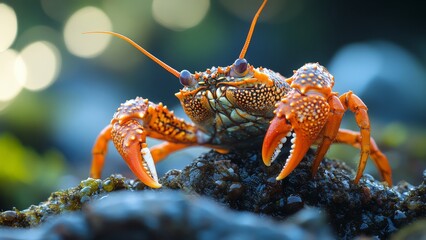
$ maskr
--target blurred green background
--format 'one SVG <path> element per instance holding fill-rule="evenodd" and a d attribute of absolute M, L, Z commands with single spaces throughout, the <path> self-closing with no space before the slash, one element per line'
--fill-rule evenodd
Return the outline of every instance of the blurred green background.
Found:
<path fill-rule="evenodd" d="M 72 186 L 88 176 L 93 142 L 100 130 L 108 124 L 116 108 L 125 100 L 140 96 L 166 104 L 180 116 L 185 117 L 174 94 L 181 87 L 177 79 L 124 42 L 105 35 L 82 35 L 85 31 L 112 30 L 130 37 L 177 70 L 202 71 L 212 66 L 224 66 L 232 64 L 240 52 L 252 18 L 260 4 L 261 0 L 169 0 L 140 1 L 134 0 L 65 1 L 49 0 L 12 0 L 0 2 L 0 211 L 16 207 L 21 209 L 47 199 L 51 191 Z M 270 0 L 261 16 L 246 57 L 251 64 L 270 68 L 287 76 L 307 62 L 318 62 L 327 67 L 336 78 L 335 91 L 342 93 L 351 90 L 358 94 L 368 106 L 372 124 L 372 135 L 389 158 L 394 172 L 394 182 L 405 180 L 413 184 L 420 184 L 426 164 L 426 103 L 424 95 L 426 88 L 426 16 L 421 2 L 382 1 L 294 0 Z M 159 175 L 172 168 L 180 168 L 205 148 L 175 153 L 175 160 L 161 162 L 158 166 Z M 111 144 L 104 174 L 119 173 L 132 175 Z M 359 152 L 347 146 L 333 146 L 328 156 L 343 159 L 354 167 L 358 164 Z M 352 113 L 345 115 L 343 127 L 356 129 Z M 376 169 L 369 163 L 366 172 L 377 177 Z M 151 146 L 157 142 L 150 141 Z"/>

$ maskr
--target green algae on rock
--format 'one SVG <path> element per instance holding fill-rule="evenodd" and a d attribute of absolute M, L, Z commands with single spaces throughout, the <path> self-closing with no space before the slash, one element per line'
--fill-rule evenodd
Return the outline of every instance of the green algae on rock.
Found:
<path fill-rule="evenodd" d="M 91 199 L 100 198 L 109 192 L 124 189 L 135 189 L 131 185 L 134 181 L 123 177 L 119 175 L 114 175 L 103 180 L 90 178 L 82 181 L 78 186 L 61 191 L 53 192 L 45 203 L 44 201 L 38 205 L 32 205 L 27 209 L 20 211 L 16 209 L 7 211 L 0 213 L 0 225 L 15 227 L 31 227 L 36 226 L 42 222 L 48 217 L 65 212 L 76 211 L 81 209 L 84 203 Z"/>

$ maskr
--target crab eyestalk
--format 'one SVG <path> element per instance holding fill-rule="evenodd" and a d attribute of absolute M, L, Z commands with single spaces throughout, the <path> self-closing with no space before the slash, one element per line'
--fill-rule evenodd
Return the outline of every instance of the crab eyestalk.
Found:
<path fill-rule="evenodd" d="M 192 87 L 196 85 L 197 84 L 197 80 L 195 80 L 194 76 L 187 70 L 182 70 L 180 73 L 179 79 L 181 84 L 184 86 L 188 87 Z"/>
<path fill-rule="evenodd" d="M 248 71 L 249 67 L 249 65 L 246 59 L 242 58 L 243 59 L 239 58 L 238 59 L 237 58 L 232 66 L 231 75 L 233 77 L 242 77 L 246 75 Z"/>

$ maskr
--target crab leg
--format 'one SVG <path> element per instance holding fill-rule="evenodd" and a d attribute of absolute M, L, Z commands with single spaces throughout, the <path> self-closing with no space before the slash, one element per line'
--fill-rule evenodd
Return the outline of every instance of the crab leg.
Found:
<path fill-rule="evenodd" d="M 330 146 L 333 142 L 339 130 L 340 124 L 345 110 L 341 103 L 339 98 L 333 95 L 329 98 L 328 102 L 331 108 L 329 117 L 325 126 L 322 133 L 322 139 L 317 148 L 315 158 L 312 165 L 312 176 L 315 176 L 318 169 L 320 163 L 324 157 Z"/>
<path fill-rule="evenodd" d="M 108 125 L 101 131 L 96 140 L 92 150 L 92 156 L 93 156 L 91 169 L 90 172 L 90 177 L 95 178 L 100 178 L 101 176 L 102 169 L 104 165 L 105 156 L 107 151 L 108 143 L 111 139 L 111 132 L 112 126 Z"/>
<path fill-rule="evenodd" d="M 360 144 L 360 149 L 361 151 L 360 156 L 360 160 L 357 171 L 355 179 L 355 183 L 358 183 L 366 166 L 367 160 L 370 153 L 370 124 L 366 106 L 358 96 L 349 91 L 343 94 L 339 97 L 345 109 L 349 109 L 351 111 L 355 114 L 355 119 L 357 124 L 360 129 L 360 137 L 361 135 Z"/>
<path fill-rule="evenodd" d="M 153 188 L 158 188 L 162 186 L 158 182 L 154 163 L 170 153 L 191 145 L 197 144 L 197 131 L 196 127 L 174 116 L 174 114 L 161 104 L 155 104 L 143 98 L 137 98 L 128 101 L 120 106 L 114 116 L 110 124 L 100 134 L 95 143 L 93 150 L 93 158 L 91 170 L 91 176 L 99 178 L 101 173 L 107 148 L 107 142 L 112 139 L 115 146 L 134 174 L 145 184 Z M 153 157 L 146 143 L 146 136 L 164 140 L 171 143 L 161 145 L 162 150 L 157 150 L 161 147 L 154 148 L 154 155 Z"/>
<path fill-rule="evenodd" d="M 168 142 L 164 142 L 159 144 L 158 144 L 150 148 L 150 151 L 155 163 L 156 163 L 162 160 L 168 156 L 170 154 L 174 152 L 190 146 L 191 145 L 183 144 Z"/>
<path fill-rule="evenodd" d="M 373 161 L 378 169 L 382 179 L 387 182 L 390 187 L 392 184 L 392 177 L 391 168 L 388 161 L 387 157 L 382 153 L 375 142 L 373 138 L 370 138 L 370 156 Z M 361 147 L 362 138 L 359 132 L 357 132 L 345 129 L 341 129 L 340 128 L 335 140 L 335 143 L 339 143 L 348 144 L 356 148 L 360 149 Z"/>

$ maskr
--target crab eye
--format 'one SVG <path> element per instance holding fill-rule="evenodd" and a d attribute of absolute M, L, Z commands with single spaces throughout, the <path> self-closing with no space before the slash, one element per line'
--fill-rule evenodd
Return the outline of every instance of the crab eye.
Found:
<path fill-rule="evenodd" d="M 194 86 L 197 82 L 194 78 L 192 74 L 187 70 L 182 70 L 180 73 L 179 79 L 181 84 L 188 87 Z"/>
<path fill-rule="evenodd" d="M 242 58 L 239 58 L 234 62 L 233 67 L 234 72 L 240 76 L 244 76 L 246 74 L 248 66 L 248 63 L 246 59 Z"/>

